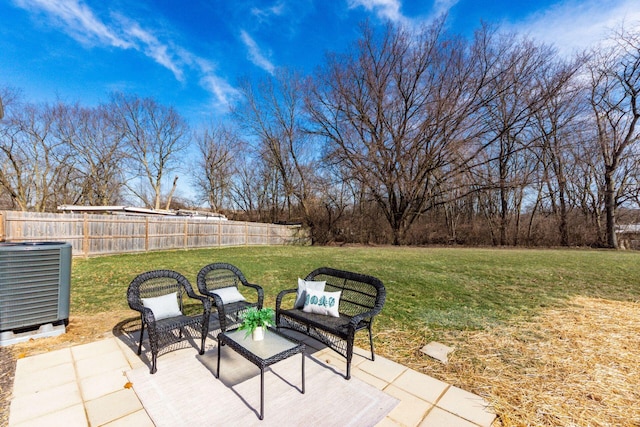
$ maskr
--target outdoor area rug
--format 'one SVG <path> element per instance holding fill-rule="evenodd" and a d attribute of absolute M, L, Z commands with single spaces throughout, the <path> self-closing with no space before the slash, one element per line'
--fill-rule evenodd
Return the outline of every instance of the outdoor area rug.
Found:
<path fill-rule="evenodd" d="M 221 379 L 214 377 L 217 360 L 217 346 L 201 357 L 192 349 L 186 349 L 164 355 L 158 359 L 158 371 L 151 375 L 147 366 L 128 371 L 127 375 L 144 407 L 157 427 L 184 425 L 194 426 L 239 425 L 281 426 L 288 425 L 325 426 L 374 426 L 386 416 L 398 403 L 396 399 L 354 377 L 347 381 L 341 373 L 323 364 L 313 357 L 305 356 L 305 394 L 301 394 L 301 355 L 296 355 L 274 365 L 265 371 L 265 400 L 264 421 L 258 419 L 260 408 L 260 380 L 259 369 L 242 358 L 226 347 L 222 347 L 221 370 Z"/>

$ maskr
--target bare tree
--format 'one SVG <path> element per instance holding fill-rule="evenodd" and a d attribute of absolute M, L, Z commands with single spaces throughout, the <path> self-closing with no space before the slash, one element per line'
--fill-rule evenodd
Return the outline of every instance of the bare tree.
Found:
<path fill-rule="evenodd" d="M 597 130 L 596 137 L 604 170 L 604 203 L 606 215 L 606 229 L 607 245 L 612 248 L 618 248 L 616 233 L 616 217 L 625 180 L 623 164 L 628 157 L 634 154 L 640 136 L 636 127 L 640 116 L 640 109 L 638 97 L 640 93 L 640 34 L 626 31 L 622 29 L 616 33 L 613 40 L 615 44 L 609 48 L 601 47 L 593 53 L 593 58 L 588 67 L 590 83 L 589 101 L 592 111 L 592 116 Z"/>
<path fill-rule="evenodd" d="M 145 204 L 155 209 L 160 209 L 163 195 L 162 188 L 165 178 L 179 169 L 182 152 L 189 146 L 188 125 L 175 109 L 158 104 L 154 99 L 116 93 L 112 97 L 112 108 L 114 112 L 115 124 L 124 137 L 127 147 L 129 171 L 132 175 L 133 181 L 127 183 L 127 188 Z M 170 205 L 171 193 L 167 198 Z"/>
<path fill-rule="evenodd" d="M 55 131 L 56 124 L 60 119 L 61 106 L 22 104 L 17 93 L 5 92 L 2 96 L 6 103 L 6 115 L 1 122 L 0 153 L 0 184 L 9 195 L 14 203 L 20 210 L 55 211 L 59 203 L 68 200 L 68 189 L 74 169 L 72 156 L 66 144 Z"/>
<path fill-rule="evenodd" d="M 574 163 L 572 180 L 573 186 L 569 187 L 571 196 L 579 208 L 583 224 L 588 224 L 594 231 L 593 245 L 604 246 L 606 242 L 606 231 L 604 213 L 604 185 L 602 177 L 604 176 L 604 167 L 600 160 L 599 147 L 592 135 L 592 129 L 586 127 L 582 133 L 583 137 L 577 150 L 572 147 L 572 156 L 576 159 Z"/>
<path fill-rule="evenodd" d="M 81 128 L 83 133 L 79 139 L 83 142 L 84 150 L 78 150 L 84 153 L 80 156 L 85 165 L 83 169 L 85 176 L 85 196 L 90 203 L 105 204 L 113 204 L 122 200 L 122 191 L 124 187 L 124 176 L 120 164 L 126 157 L 124 134 L 115 126 L 112 117 L 113 112 L 104 104 L 82 115 Z"/>
<path fill-rule="evenodd" d="M 125 156 L 123 135 L 114 124 L 110 109 L 102 105 L 95 108 L 85 108 L 77 105 L 59 105 L 58 119 L 54 131 L 73 153 L 74 162 L 73 185 L 73 196 L 70 202 L 75 204 L 98 205 L 109 205 L 116 204 L 121 198 L 124 185 L 124 177 L 121 167 Z"/>
<path fill-rule="evenodd" d="M 479 88 L 483 83 L 487 67 L 461 39 L 448 36 L 444 30 L 444 20 L 440 19 L 417 35 L 389 26 L 381 35 L 365 27 L 353 54 L 331 56 L 324 71 L 317 78 L 317 85 L 307 105 L 318 133 L 329 141 L 327 152 L 329 162 L 342 164 L 361 185 L 383 213 L 391 229 L 394 245 L 403 242 L 405 234 L 414 221 L 432 207 L 443 181 L 459 173 L 467 158 L 474 157 L 476 149 L 469 145 L 473 133 L 478 132 L 476 117 L 481 101 Z"/>
<path fill-rule="evenodd" d="M 483 167 L 493 170 L 484 178 L 491 179 L 484 185 L 497 193 L 498 206 L 495 210 L 498 215 L 497 226 L 499 232 L 498 241 L 499 245 L 518 244 L 520 217 L 525 189 L 530 185 L 536 164 L 531 148 L 536 136 L 531 130 L 532 119 L 549 95 L 548 91 L 553 89 L 542 85 L 542 79 L 553 62 L 555 52 L 550 48 L 519 37 L 514 34 L 502 34 L 495 38 L 487 53 L 495 58 L 496 64 L 495 77 L 489 81 L 485 87 L 487 101 L 483 109 L 483 119 L 488 130 L 482 137 L 486 142 L 486 156 L 487 162 Z M 514 230 L 511 239 L 507 238 L 510 227 Z"/>
<path fill-rule="evenodd" d="M 254 141 L 254 151 L 265 166 L 272 169 L 277 175 L 277 183 L 282 186 L 274 189 L 273 200 L 277 206 L 278 193 L 283 194 L 287 220 L 291 220 L 294 215 L 293 206 L 300 206 L 302 217 L 309 226 L 313 227 L 310 209 L 314 195 L 313 185 L 315 169 L 312 165 L 314 149 L 312 136 L 305 130 L 304 99 L 306 80 L 295 72 L 279 69 L 274 77 L 269 77 L 255 84 L 247 80 L 242 82 L 241 89 L 245 101 L 235 109 L 234 113 L 250 141 Z"/>
<path fill-rule="evenodd" d="M 576 207 L 571 200 L 571 186 L 575 189 L 579 179 L 576 162 L 580 161 L 580 153 L 588 149 L 588 140 L 584 139 L 585 133 L 581 130 L 589 125 L 585 121 L 584 85 L 576 78 L 587 57 L 580 56 L 571 61 L 558 60 L 537 76 L 546 95 L 542 100 L 540 108 L 533 112 L 532 126 L 535 140 L 533 149 L 539 159 L 536 166 L 537 180 L 537 197 L 530 217 L 530 228 L 536 210 L 547 200 L 551 211 L 557 220 L 561 246 L 566 246 L 570 244 L 568 220 L 571 209 Z"/>
<path fill-rule="evenodd" d="M 220 210 L 223 206 L 225 199 L 229 199 L 233 178 L 236 172 L 236 159 L 241 156 L 243 143 L 237 135 L 225 126 L 212 124 L 204 130 L 196 132 L 193 138 L 197 145 L 200 157 L 197 162 L 197 166 L 192 172 L 193 181 L 202 201 L 206 201 L 212 210 Z"/>
<path fill-rule="evenodd" d="M 231 185 L 231 196 L 234 206 L 243 211 L 247 219 L 258 221 L 266 221 L 273 222 L 277 220 L 279 212 L 275 211 L 278 207 L 274 200 L 280 185 L 278 181 L 279 177 L 274 170 L 266 165 L 258 159 L 250 156 L 242 156 L 238 161 L 238 166 L 237 173 Z"/>
<path fill-rule="evenodd" d="M 0 88 L 0 98 L 2 98 L 2 112 L 3 120 L 0 120 L 0 195 L 2 196 L 3 206 L 12 208 L 19 207 L 19 199 L 16 187 L 19 183 L 14 175 L 16 168 L 15 164 L 18 159 L 13 159 L 13 147 L 15 143 L 17 129 L 14 122 L 10 120 L 9 112 L 15 109 L 16 111 L 20 108 L 21 98 L 21 94 L 17 89 L 4 87 Z"/>

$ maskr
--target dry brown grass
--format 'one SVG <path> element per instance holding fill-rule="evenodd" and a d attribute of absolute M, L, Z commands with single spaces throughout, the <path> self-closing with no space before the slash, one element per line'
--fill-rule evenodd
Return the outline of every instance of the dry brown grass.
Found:
<path fill-rule="evenodd" d="M 15 365 L 15 360 L 10 350 L 6 347 L 0 347 L 0 426 L 4 426 L 8 425 L 9 405 L 12 389 Z"/>
<path fill-rule="evenodd" d="M 499 417 L 496 425 L 512 426 L 640 426 L 640 312 L 640 304 L 579 297 L 573 299 L 566 307 L 550 309 L 530 321 L 480 332 L 467 332 L 443 336 L 441 342 L 456 348 L 446 366 L 414 350 L 421 349 L 420 336 L 403 334 L 397 331 L 383 333 L 378 336 L 390 344 L 383 352 L 390 353 L 396 348 L 414 349 L 411 353 L 401 354 L 402 362 L 417 370 L 483 396 L 492 404 Z"/>
<path fill-rule="evenodd" d="M 92 315 L 71 315 L 65 333 L 57 337 L 51 338 L 43 338 L 13 345 L 11 347 L 16 358 L 21 358 L 58 349 L 91 342 L 111 336 L 113 334 L 112 330 L 119 322 L 128 318 L 135 317 L 134 312 L 127 310 L 128 311 L 99 313 Z"/>
<path fill-rule="evenodd" d="M 482 396 L 492 404 L 499 416 L 496 425 L 508 426 L 640 426 L 640 310 L 640 303 L 624 302 L 578 297 L 564 307 L 550 309 L 529 321 L 479 332 L 472 331 L 442 335 L 437 340 L 456 348 L 445 365 L 418 352 L 433 331 L 412 332 L 388 330 L 377 333 L 377 352 L 417 370 Z M 38 340 L 13 346 L 14 357 L 21 357 L 102 338 L 111 334 L 111 330 L 120 321 L 132 317 L 130 311 L 71 318 L 68 333 L 56 338 Z"/>

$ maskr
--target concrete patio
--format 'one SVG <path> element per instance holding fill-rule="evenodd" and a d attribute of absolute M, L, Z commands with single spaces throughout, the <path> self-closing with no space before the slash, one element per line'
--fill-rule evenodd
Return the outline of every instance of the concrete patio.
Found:
<path fill-rule="evenodd" d="M 154 426 L 153 422 L 128 380 L 126 372 L 146 365 L 146 360 L 135 354 L 131 344 L 119 338 L 113 337 L 104 340 L 19 359 L 17 363 L 9 421 L 9 427 L 44 426 L 78 427 L 83 426 Z M 374 362 L 358 354 L 353 360 L 352 375 L 399 400 L 398 404 L 377 426 L 411 426 L 490 427 L 495 419 L 495 415 L 482 398 L 415 371 L 377 355 Z M 308 353 L 337 370 L 345 370 L 345 360 L 314 340 L 304 337 Z M 173 352 L 159 357 L 158 370 L 162 369 L 163 359 L 173 357 Z M 217 343 L 207 345 L 207 353 L 215 349 Z M 256 418 L 255 426 L 262 422 Z M 362 349 L 359 354 L 367 354 Z"/>

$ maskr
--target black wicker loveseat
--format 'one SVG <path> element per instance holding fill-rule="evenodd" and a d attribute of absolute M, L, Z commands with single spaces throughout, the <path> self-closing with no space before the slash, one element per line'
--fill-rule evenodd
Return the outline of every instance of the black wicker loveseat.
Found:
<path fill-rule="evenodd" d="M 347 366 L 345 378 L 350 380 L 355 334 L 361 330 L 368 330 L 371 350 L 371 360 L 375 359 L 372 334 L 372 328 L 373 318 L 382 310 L 386 297 L 385 287 L 379 279 L 371 276 L 326 267 L 322 267 L 308 274 L 304 280 L 306 282 L 325 282 L 323 292 L 313 290 L 306 295 L 300 295 L 300 288 L 281 291 L 278 295 L 276 301 L 276 323 L 278 328 L 288 328 L 305 334 L 321 342 L 346 358 Z M 301 299 L 306 299 L 309 304 L 308 295 L 316 296 L 316 300 L 324 298 L 328 301 L 335 292 L 339 292 L 337 310 L 333 310 L 331 315 L 308 312 L 306 308 L 300 307 Z M 282 304 L 286 299 L 286 305 Z M 292 303 L 295 296 L 296 301 Z"/>

